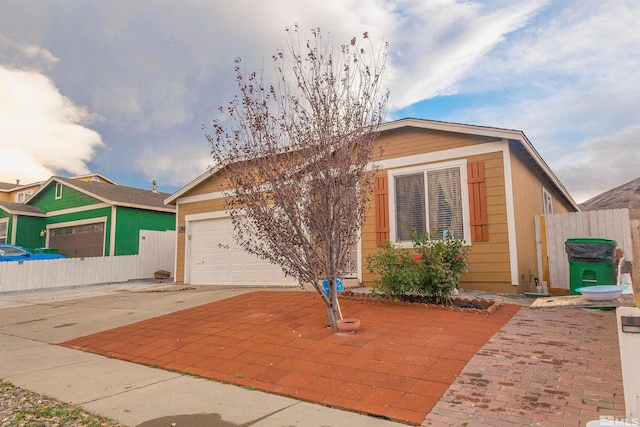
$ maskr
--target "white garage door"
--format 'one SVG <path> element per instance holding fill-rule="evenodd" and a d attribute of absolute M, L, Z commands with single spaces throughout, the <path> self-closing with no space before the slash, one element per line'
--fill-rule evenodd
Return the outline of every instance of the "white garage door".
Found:
<path fill-rule="evenodd" d="M 232 236 L 233 230 L 232 220 L 228 217 L 209 219 L 188 222 L 190 235 L 187 241 L 188 261 L 188 283 L 195 285 L 256 285 L 261 286 L 268 285 L 272 286 L 295 285 L 293 278 L 286 277 L 279 267 L 246 252 L 235 243 Z"/>

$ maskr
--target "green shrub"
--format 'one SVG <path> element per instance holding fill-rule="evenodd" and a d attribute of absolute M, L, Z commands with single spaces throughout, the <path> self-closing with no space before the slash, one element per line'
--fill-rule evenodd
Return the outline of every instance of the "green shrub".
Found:
<path fill-rule="evenodd" d="M 379 275 L 375 282 L 374 291 L 386 296 L 397 297 L 409 294 L 415 290 L 418 279 L 418 271 L 415 267 L 414 259 L 409 251 L 390 242 L 386 242 L 383 246 L 374 253 L 367 256 L 367 267 L 369 271 Z"/>
<path fill-rule="evenodd" d="M 389 242 L 374 253 L 367 257 L 367 266 L 370 272 L 378 275 L 374 291 L 384 295 L 395 297 L 404 297 L 419 296 L 437 304 L 444 304 L 448 302 L 461 277 L 468 269 L 468 248 L 464 246 L 463 240 L 448 236 L 443 240 L 430 240 L 428 234 L 418 235 L 414 232 L 412 236 L 413 249 L 420 259 L 415 261 L 409 250 Z"/>

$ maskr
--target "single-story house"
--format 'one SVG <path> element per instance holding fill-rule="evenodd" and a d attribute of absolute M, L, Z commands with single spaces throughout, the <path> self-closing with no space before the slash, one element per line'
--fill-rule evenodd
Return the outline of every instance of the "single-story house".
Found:
<path fill-rule="evenodd" d="M 47 247 L 57 249 L 59 253 L 72 257 L 127 255 L 137 254 L 139 249 L 139 230 L 155 230 L 162 231 L 175 229 L 175 207 L 163 204 L 170 194 L 118 185 L 112 181 L 91 175 L 86 177 L 67 178 L 53 177 L 39 186 L 25 203 L 0 201 L 0 239 L 4 238 L 5 242 L 29 248 Z"/>
<path fill-rule="evenodd" d="M 409 236 L 412 229 L 429 233 L 434 239 L 448 232 L 464 239 L 470 250 L 470 268 L 461 281 L 460 287 L 494 292 L 513 293 L 529 290 L 538 275 L 534 215 L 579 211 L 578 206 L 522 131 L 409 118 L 382 124 L 377 144 L 385 146 L 376 177 L 375 194 L 354 255 L 354 272 L 360 282 L 367 286 L 374 284 L 375 277 L 364 268 L 366 257 L 388 240 L 409 246 Z M 175 205 L 178 234 L 175 278 L 177 283 L 204 285 L 233 284 L 279 285 L 289 281 L 278 268 L 235 247 L 231 221 L 224 209 L 224 170 L 215 169 L 200 176 L 165 200 L 167 204 Z"/>

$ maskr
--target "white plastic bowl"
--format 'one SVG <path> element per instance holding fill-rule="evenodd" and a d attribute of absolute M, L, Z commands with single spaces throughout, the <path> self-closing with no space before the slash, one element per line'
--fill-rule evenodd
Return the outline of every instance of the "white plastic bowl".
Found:
<path fill-rule="evenodd" d="M 596 285 L 598 286 L 593 286 L 577 288 L 576 291 L 580 292 L 587 300 L 594 301 L 604 301 L 613 300 L 617 299 L 628 286 L 608 285 Z"/>

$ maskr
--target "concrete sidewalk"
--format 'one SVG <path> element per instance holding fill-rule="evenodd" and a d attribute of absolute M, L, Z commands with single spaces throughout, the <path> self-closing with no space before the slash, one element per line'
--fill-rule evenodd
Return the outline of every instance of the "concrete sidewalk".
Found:
<path fill-rule="evenodd" d="M 317 426 L 397 426 L 401 424 L 239 387 L 170 372 L 52 345 L 79 337 L 245 293 L 256 289 L 198 287 L 183 291 L 177 285 L 149 283 L 126 283 L 64 290 L 6 294 L 0 294 L 0 377 L 23 388 L 82 406 L 89 410 L 131 426 L 170 415 L 185 414 L 211 414 L 207 419 L 220 420 L 217 425 L 275 426 L 292 425 Z"/>

